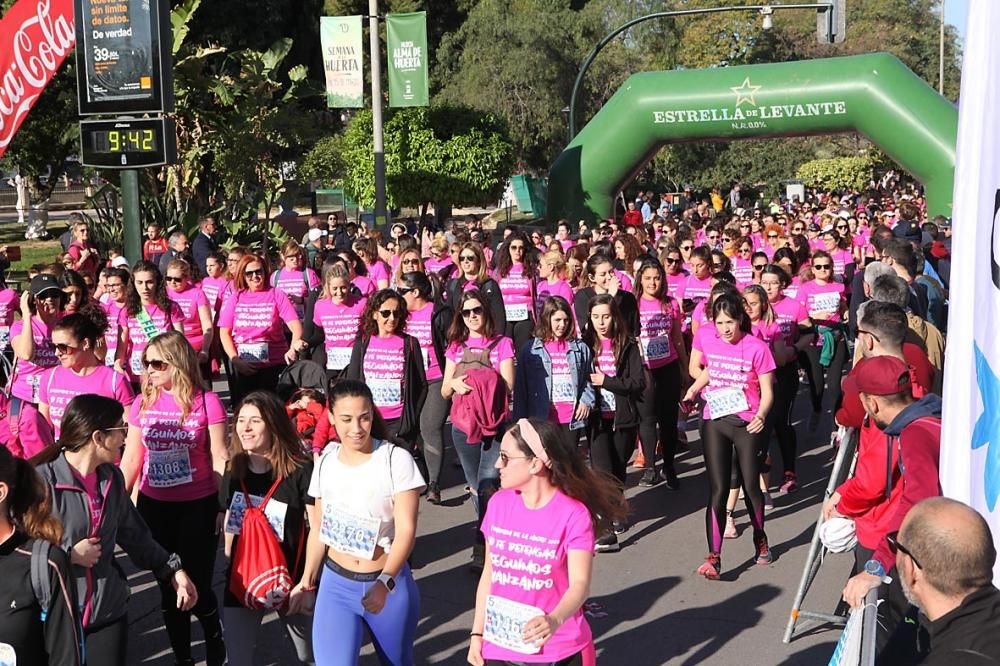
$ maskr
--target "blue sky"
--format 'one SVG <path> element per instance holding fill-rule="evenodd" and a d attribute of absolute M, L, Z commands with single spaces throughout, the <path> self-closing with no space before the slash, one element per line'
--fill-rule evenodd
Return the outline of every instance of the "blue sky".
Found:
<path fill-rule="evenodd" d="M 968 0 L 945 0 L 945 19 L 947 23 L 956 26 L 960 35 L 964 42 L 966 20 L 968 7 Z"/>

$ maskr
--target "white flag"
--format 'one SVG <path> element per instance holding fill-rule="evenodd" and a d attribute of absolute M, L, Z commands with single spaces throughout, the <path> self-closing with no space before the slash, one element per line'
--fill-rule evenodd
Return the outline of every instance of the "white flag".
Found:
<path fill-rule="evenodd" d="M 995 0 L 970 0 L 962 76 L 955 180 L 950 308 L 946 362 L 940 475 L 944 494 L 972 506 L 988 520 L 996 542 L 1000 543 L 1000 340 L 1000 142 L 1000 10 L 1000 3 Z M 1000 580 L 1000 570 L 994 568 L 994 581 Z"/>

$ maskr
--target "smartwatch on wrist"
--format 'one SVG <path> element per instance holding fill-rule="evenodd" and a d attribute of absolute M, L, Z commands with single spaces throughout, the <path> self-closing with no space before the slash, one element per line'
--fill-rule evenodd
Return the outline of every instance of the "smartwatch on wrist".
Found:
<path fill-rule="evenodd" d="M 878 560 L 872 559 L 865 562 L 864 572 L 882 578 L 886 575 L 885 567 Z"/>
<path fill-rule="evenodd" d="M 389 592 L 393 592 L 396 585 L 394 578 L 388 574 L 382 573 L 376 580 L 383 583 Z"/>

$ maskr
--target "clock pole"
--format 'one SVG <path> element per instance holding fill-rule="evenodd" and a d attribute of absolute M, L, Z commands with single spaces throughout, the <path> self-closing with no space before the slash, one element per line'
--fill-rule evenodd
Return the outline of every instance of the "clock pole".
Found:
<path fill-rule="evenodd" d="M 124 238 L 124 253 L 130 265 L 142 259 L 141 239 L 142 235 L 140 215 L 138 171 L 133 169 L 125 169 L 120 171 L 120 183 L 122 194 L 122 203 Z"/>

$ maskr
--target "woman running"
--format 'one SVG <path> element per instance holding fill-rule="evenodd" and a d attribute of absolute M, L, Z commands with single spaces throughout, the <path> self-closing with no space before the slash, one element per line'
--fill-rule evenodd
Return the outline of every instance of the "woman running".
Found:
<path fill-rule="evenodd" d="M 591 348 L 594 362 L 590 379 L 598 394 L 598 403 L 590 419 L 591 463 L 595 468 L 615 478 L 624 491 L 628 459 L 635 449 L 639 419 L 637 403 L 645 388 L 646 380 L 640 352 L 634 340 L 629 334 L 614 297 L 609 294 L 600 294 L 591 299 L 585 322 L 583 341 Z M 619 550 L 617 535 L 626 531 L 628 525 L 621 520 L 613 524 L 613 529 L 598 536 L 596 549 L 601 552 L 611 552 Z"/>
<path fill-rule="evenodd" d="M 144 349 L 141 361 L 146 370 L 143 376 L 142 393 L 133 403 L 128 416 L 129 430 L 121 466 L 129 491 L 138 482 L 137 508 L 158 542 L 166 549 L 180 556 L 198 591 L 198 601 L 189 612 L 178 609 L 175 592 L 169 584 L 160 583 L 161 603 L 166 631 L 176 660 L 181 664 L 191 664 L 191 613 L 196 614 L 203 629 L 209 666 L 222 666 L 226 657 L 221 625 L 212 582 L 222 512 L 217 495 L 228 456 L 226 440 L 226 412 L 220 399 L 204 385 L 193 348 L 181 333 L 172 331 L 155 336 Z"/>
<path fill-rule="evenodd" d="M 58 517 L 52 513 L 52 503 L 45 484 L 27 460 L 15 458 L 7 448 L 0 447 L 0 594 L 12 602 L 0 604 L 0 658 L 5 664 L 39 666 L 79 666 L 82 662 L 77 601 L 69 559 L 59 546 L 63 529 Z M 33 572 L 45 571 L 44 591 L 33 584 Z M 51 597 L 46 601 L 39 598 L 46 590 Z"/>
<path fill-rule="evenodd" d="M 147 261 L 139 261 L 133 267 L 130 284 L 126 291 L 125 307 L 120 311 L 117 323 L 119 338 L 116 350 L 116 369 L 126 374 L 137 390 L 144 369 L 142 364 L 143 352 L 149 341 L 158 334 L 172 330 L 183 331 L 183 314 L 180 309 L 167 295 L 163 278 L 157 267 Z"/>
<path fill-rule="evenodd" d="M 267 263 L 260 255 L 248 254 L 241 259 L 233 283 L 234 292 L 223 305 L 218 321 L 220 340 L 233 372 L 230 378 L 231 403 L 238 404 L 247 393 L 258 389 L 273 389 L 283 368 L 296 360 L 301 344 L 302 326 L 294 307 L 283 291 L 269 286 Z M 291 333 L 291 345 L 287 342 L 284 333 L 285 326 Z"/>
<path fill-rule="evenodd" d="M 84 650 L 87 663 L 125 666 L 129 628 L 127 608 L 130 591 L 128 581 L 116 562 L 115 547 L 120 546 L 138 568 L 152 571 L 157 580 L 175 589 L 178 610 L 189 611 L 198 601 L 198 592 L 182 566 L 181 557 L 170 553 L 154 540 L 149 528 L 133 504 L 126 489 L 124 477 L 117 465 L 128 427 L 123 421 L 124 407 L 116 398 L 87 393 L 85 389 L 70 400 L 63 415 L 63 427 L 57 442 L 38 454 L 32 461 L 47 484 L 53 504 L 53 514 L 63 523 L 61 546 L 70 556 L 76 583 L 77 600 L 82 610 L 81 622 L 84 633 Z"/>
<path fill-rule="evenodd" d="M 414 662 L 413 648 L 419 616 L 419 591 L 407 562 L 415 543 L 419 494 L 425 485 L 412 457 L 385 440 L 382 420 L 375 407 L 370 389 L 356 379 L 332 381 L 328 393 L 330 421 L 340 440 L 329 444 L 315 466 L 307 492 L 317 504 L 310 521 L 319 528 L 309 531 L 305 568 L 300 581 L 292 591 L 289 610 L 292 614 L 308 606 L 311 591 L 317 590 L 313 618 L 313 649 L 317 665 L 356 665 L 367 626 L 381 665 L 412 666 Z"/>
<path fill-rule="evenodd" d="M 591 585 L 595 533 L 605 530 L 614 520 L 624 521 L 627 510 L 620 490 L 614 480 L 591 471 L 554 423 L 536 418 L 518 420 L 503 436 L 498 464 L 502 488 L 493 498 L 481 529 L 488 543 L 488 558 L 479 582 L 467 661 L 474 666 L 484 666 L 487 659 L 494 664 L 557 664 L 561 666 L 588 666 L 596 663 L 592 634 L 582 609 Z"/>
<path fill-rule="evenodd" d="M 60 439 L 62 419 L 67 406 L 74 397 L 83 394 L 94 394 L 114 399 L 124 406 L 130 406 L 135 395 L 126 375 L 102 364 L 95 353 L 97 345 L 108 325 L 104 311 L 92 304 L 81 312 L 64 316 L 53 325 L 52 332 L 52 341 L 60 364 L 51 370 L 43 377 L 39 397 L 39 410 L 52 427 L 55 439 Z"/>
<path fill-rule="evenodd" d="M 681 308 L 677 300 L 667 295 L 665 274 L 661 265 L 652 259 L 644 261 L 637 273 L 637 288 L 640 323 L 639 341 L 643 362 L 649 372 L 644 389 L 637 405 L 640 419 L 639 434 L 645 466 L 640 485 L 653 486 L 664 480 L 670 490 L 677 490 L 680 486 L 674 464 L 678 438 L 677 417 L 682 385 L 690 380 L 687 374 L 688 356 L 681 332 Z M 658 475 L 655 465 L 658 440 L 663 450 L 663 468 Z"/>
<path fill-rule="evenodd" d="M 531 337 L 534 324 L 534 305 L 536 294 L 536 285 L 539 275 L 538 254 L 522 231 L 513 230 L 498 251 L 496 258 L 496 268 L 492 275 L 499 285 L 504 305 L 506 324 L 503 334 L 512 339 L 516 349 L 520 349 Z"/>
<path fill-rule="evenodd" d="M 703 413 L 701 438 L 711 491 L 706 517 L 706 531 L 710 554 L 697 572 L 710 580 L 718 580 L 721 570 L 721 549 L 726 516 L 726 505 L 735 451 L 742 474 L 744 494 L 752 525 L 756 563 L 763 565 L 772 562 L 764 527 L 763 495 L 758 483 L 761 442 L 765 422 L 773 401 L 772 384 L 774 361 L 767 344 L 752 335 L 750 321 L 739 296 L 724 294 L 715 299 L 712 308 L 713 327 L 704 327 L 694 340 L 691 363 L 705 367 L 684 396 L 684 402 L 691 402 L 705 389 L 706 404 Z"/>
<path fill-rule="evenodd" d="M 323 288 L 312 309 L 312 326 L 308 327 L 306 343 L 317 350 L 313 352 L 312 359 L 325 366 L 329 378 L 339 376 L 348 365 L 359 327 L 360 318 L 366 304 L 366 299 L 352 292 L 349 270 L 344 262 L 337 262 L 327 267 L 324 273 Z"/>
<path fill-rule="evenodd" d="M 313 467 L 312 459 L 305 455 L 296 432 L 282 404 L 273 392 L 256 391 L 247 395 L 235 411 L 229 446 L 230 462 L 222 483 L 222 498 L 227 511 L 225 522 L 225 554 L 228 562 L 224 598 L 224 625 L 229 664 L 253 664 L 260 624 L 272 611 L 248 608 L 230 590 L 232 558 L 237 548 L 248 500 L 255 506 L 260 506 L 265 496 L 269 498 L 263 511 L 274 531 L 292 579 L 297 580 L 304 567 L 304 549 L 307 537 L 306 514 L 314 503 L 307 490 Z M 288 612 L 284 606 L 277 615 L 293 644 L 298 661 L 304 664 L 313 663 L 311 616 Z"/>
<path fill-rule="evenodd" d="M 596 395 L 589 379 L 593 366 L 592 350 L 574 335 L 572 312 L 569 302 L 560 296 L 551 296 L 546 302 L 539 317 L 534 338 L 521 348 L 517 359 L 513 419 L 533 417 L 541 419 L 549 419 L 558 424 L 561 431 L 568 441 L 576 445 L 596 403 Z"/>

